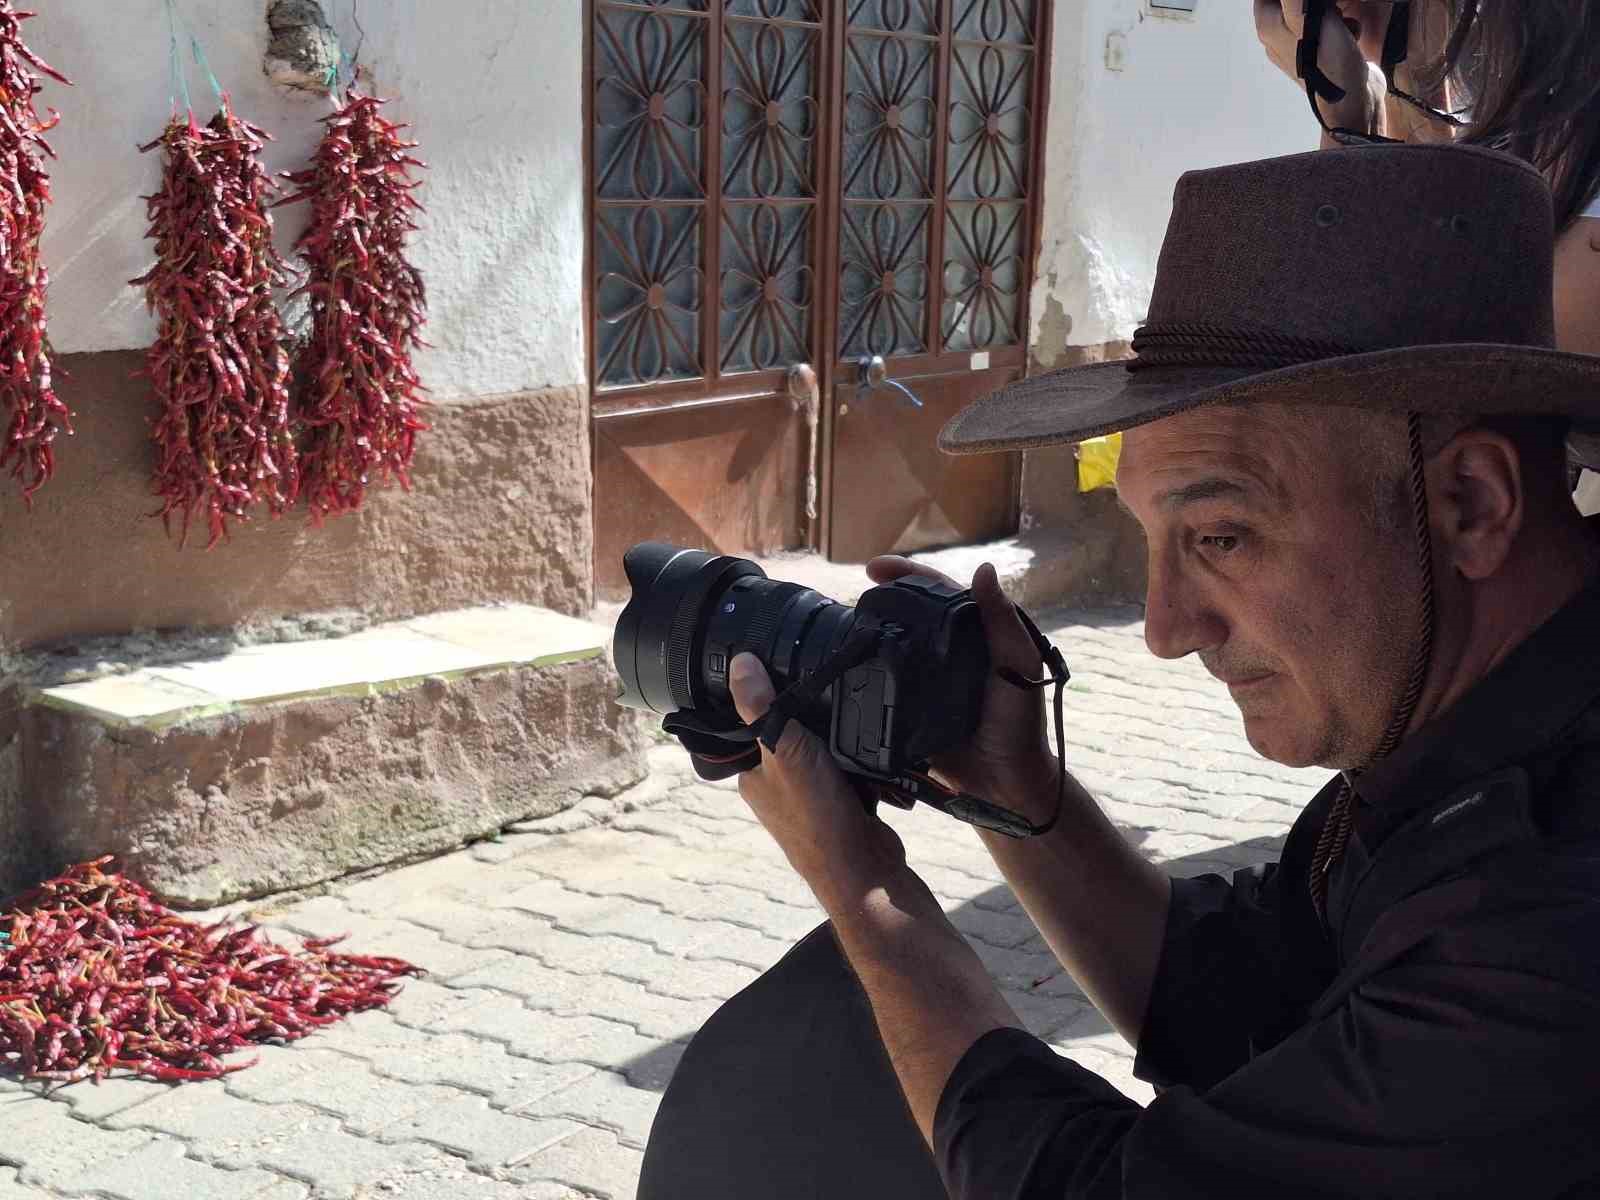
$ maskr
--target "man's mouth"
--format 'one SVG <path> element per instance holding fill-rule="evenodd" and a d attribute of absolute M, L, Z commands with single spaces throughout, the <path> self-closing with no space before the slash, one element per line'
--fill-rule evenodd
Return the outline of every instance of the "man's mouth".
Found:
<path fill-rule="evenodd" d="M 1237 693 L 1259 685 L 1275 678 L 1275 673 L 1268 673 L 1231 678 L 1218 676 L 1219 680 L 1225 684 L 1231 692 Z"/>

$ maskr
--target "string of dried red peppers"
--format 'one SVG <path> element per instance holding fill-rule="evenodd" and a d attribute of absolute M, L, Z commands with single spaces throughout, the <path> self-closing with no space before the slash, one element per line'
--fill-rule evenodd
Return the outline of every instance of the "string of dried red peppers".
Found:
<path fill-rule="evenodd" d="M 425 403 L 410 352 L 422 344 L 427 299 L 421 275 L 405 256 L 405 243 L 421 207 L 412 193 L 419 185 L 410 173 L 426 165 L 409 153 L 417 144 L 400 136 L 405 127 L 382 117 L 382 100 L 351 91 L 343 108 L 325 119 L 326 132 L 311 166 L 287 177 L 298 191 L 281 202 L 311 201 L 310 223 L 296 246 L 308 261 L 308 279 L 299 292 L 310 297 L 310 338 L 296 358 L 295 373 L 305 391 L 299 417 L 306 430 L 302 459 L 303 485 L 313 521 L 359 509 L 371 482 L 396 480 L 408 491 L 417 433 L 428 428 L 420 413 Z"/>
<path fill-rule="evenodd" d="M 0 0 L 0 423 L 0 470 L 7 469 L 21 482 L 23 498 L 31 503 L 32 496 L 54 474 L 54 440 L 62 429 L 71 435 L 71 413 L 54 391 L 45 312 L 48 274 L 41 260 L 40 243 L 51 190 L 43 159 L 55 156 L 43 135 L 60 120 L 52 109 L 46 119 L 39 116 L 33 99 L 42 88 L 41 74 L 70 86 L 70 81 L 31 52 L 21 39 L 21 22 L 36 14 L 15 10 L 10 0 Z"/>
<path fill-rule="evenodd" d="M 112 860 L 104 858 L 75 867 L 11 902 L 0 921 L 0 1063 L 28 1078 L 57 1081 L 102 1077 L 118 1068 L 166 1081 L 215 1078 L 251 1065 L 254 1060 L 223 1065 L 219 1056 L 234 1049 L 271 1040 L 296 1040 L 350 1013 L 388 1004 L 402 976 L 424 973 L 400 959 L 328 953 L 328 946 L 341 939 L 312 940 L 298 953 L 258 939 L 256 927 L 200 926 L 162 907 L 142 887 L 104 869 Z"/>
<path fill-rule="evenodd" d="M 146 198 L 157 263 L 133 284 L 145 287 L 147 304 L 158 317 L 159 328 L 142 373 L 151 379 L 161 409 L 152 430 L 157 452 L 154 486 L 169 533 L 174 514 L 180 518 L 182 543 L 197 513 L 205 518 L 211 547 L 228 534 L 228 521 L 248 518 L 250 507 L 264 502 L 275 517 L 294 504 L 299 488 L 299 465 L 289 417 L 289 361 L 273 289 L 287 283 L 285 266 L 273 246 L 269 207 L 278 189 L 258 157 L 269 134 L 237 117 L 224 97 L 222 110 L 203 128 L 190 116 L 174 118 L 160 138 L 141 149 L 165 151 L 162 189 Z"/>

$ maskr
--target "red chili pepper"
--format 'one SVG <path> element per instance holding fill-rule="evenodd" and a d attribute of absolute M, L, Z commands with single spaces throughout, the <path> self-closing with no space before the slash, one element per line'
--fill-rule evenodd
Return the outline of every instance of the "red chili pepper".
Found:
<path fill-rule="evenodd" d="M 382 100 L 351 91 L 344 107 L 325 119 L 326 131 L 312 166 L 286 177 L 299 190 L 279 203 L 311 201 L 309 226 L 296 244 L 309 266 L 306 281 L 296 294 L 309 297 L 312 331 L 295 360 L 294 376 L 304 386 L 300 415 L 307 429 L 301 467 L 313 523 L 360 508 L 369 485 L 393 480 L 409 491 L 416 435 L 425 430 L 423 387 L 410 359 L 426 319 L 426 294 L 421 275 L 405 256 L 406 242 L 421 206 L 411 193 L 420 185 L 409 172 L 426 164 L 405 152 L 417 145 L 400 136 L 405 127 L 381 117 Z"/>
<path fill-rule="evenodd" d="M 16 10 L 10 0 L 0 0 L 0 466 L 21 481 L 23 498 L 31 505 L 32 496 L 53 475 L 55 438 L 60 431 L 72 435 L 71 413 L 53 388 L 52 353 L 46 329 L 46 300 L 49 278 L 39 253 L 45 215 L 51 196 L 44 160 L 55 155 L 43 135 L 60 120 L 54 109 L 41 119 L 33 99 L 42 89 L 39 73 L 71 86 L 68 80 L 33 54 L 21 40 L 20 22 L 36 14 Z"/>
<path fill-rule="evenodd" d="M 218 1056 L 252 1042 L 296 1040 L 350 1012 L 387 1004 L 400 976 L 421 972 L 398 959 L 327 954 L 327 938 L 298 953 L 262 941 L 256 927 L 199 926 L 161 907 L 144 888 L 105 870 L 109 858 L 81 865 L 20 897 L 0 919 L 11 935 L 11 945 L 0 959 L 0 1055 L 30 1077 L 62 1082 L 126 1069 L 167 1081 L 213 1078 L 252 1064 L 223 1062 Z"/>
<path fill-rule="evenodd" d="M 163 189 L 147 198 L 150 238 L 156 243 L 157 265 L 132 283 L 142 286 L 160 327 L 141 374 L 151 379 L 161 407 L 151 432 L 158 451 L 153 490 L 164 502 L 159 514 L 169 528 L 176 514 L 183 544 L 196 514 L 206 519 L 210 547 L 228 535 L 228 521 L 246 519 L 252 506 L 264 502 L 275 517 L 292 506 L 299 491 L 299 462 L 289 415 L 289 360 L 273 290 L 287 284 L 288 275 L 273 245 L 269 206 L 277 189 L 258 158 L 268 134 L 235 116 L 225 96 L 221 112 L 203 129 L 192 119 L 174 119 L 160 138 L 141 149 L 164 148 Z"/>

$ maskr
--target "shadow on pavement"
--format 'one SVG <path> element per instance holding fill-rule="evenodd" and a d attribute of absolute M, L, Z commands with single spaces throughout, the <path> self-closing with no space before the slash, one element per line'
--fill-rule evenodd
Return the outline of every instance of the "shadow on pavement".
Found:
<path fill-rule="evenodd" d="M 1007 886 L 999 885 L 948 911 L 953 923 L 971 939 L 1021 1016 L 1037 1033 L 1051 1041 L 1068 1027 L 1073 1040 L 1111 1033 L 1111 1026 L 1084 999 L 1047 951 Z M 1249 865 L 1274 861 L 1281 851 L 1283 837 L 1262 837 L 1164 861 L 1160 865 L 1169 875 L 1182 878 L 1212 873 L 1228 874 Z M 687 1045 L 672 1041 L 630 1061 L 621 1068 L 633 1086 L 663 1093 Z M 1012 947 L 985 940 L 985 928 L 996 922 L 1016 928 L 1024 924 L 1032 935 Z M 1045 964 L 1046 975 L 1025 985 L 1019 977 L 1006 978 L 1007 967 L 1025 967 L 1029 962 Z M 1123 829 L 1124 836 L 1136 847 L 1145 839 L 1144 831 Z M 1048 1014 L 1051 1009 L 1061 1010 L 1065 1019 L 1053 1029 Z"/>

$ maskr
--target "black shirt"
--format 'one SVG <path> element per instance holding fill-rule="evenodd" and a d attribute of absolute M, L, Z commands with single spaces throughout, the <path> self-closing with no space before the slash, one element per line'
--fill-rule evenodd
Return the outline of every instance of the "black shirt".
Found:
<path fill-rule="evenodd" d="M 935 1155 L 951 1195 L 958 1200 L 1080 1197 L 1600 1196 L 1600 592 L 1597 585 L 1571 601 L 1452 709 L 1356 780 L 1355 833 L 1330 878 L 1327 928 L 1313 911 L 1307 884 L 1310 856 L 1340 780 L 1321 791 L 1291 829 L 1279 864 L 1174 882 L 1167 931 L 1134 1071 L 1159 1089 L 1147 1109 L 1021 1030 L 992 1031 L 968 1050 L 945 1087 L 935 1119 Z"/>

